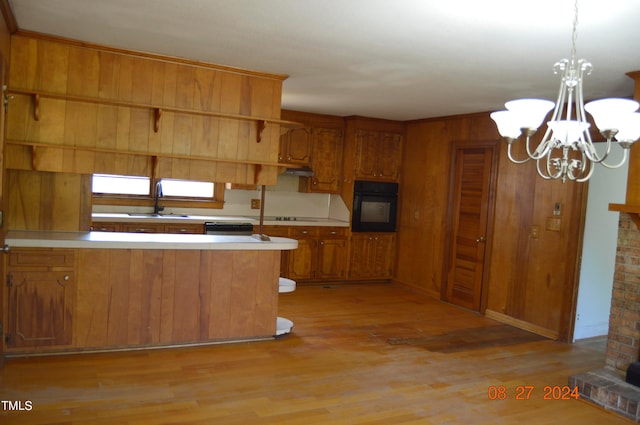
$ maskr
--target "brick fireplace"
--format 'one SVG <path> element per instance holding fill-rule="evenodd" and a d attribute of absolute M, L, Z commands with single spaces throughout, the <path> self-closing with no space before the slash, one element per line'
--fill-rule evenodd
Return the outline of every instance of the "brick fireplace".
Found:
<path fill-rule="evenodd" d="M 581 397 L 606 409 L 611 410 L 634 420 L 640 423 L 640 388 L 625 382 L 625 373 L 630 364 L 639 360 L 640 354 L 640 231 L 634 220 L 639 215 L 621 212 L 619 222 L 618 241 L 611 306 L 607 347 L 604 368 L 569 377 L 569 386 L 578 386 Z"/>

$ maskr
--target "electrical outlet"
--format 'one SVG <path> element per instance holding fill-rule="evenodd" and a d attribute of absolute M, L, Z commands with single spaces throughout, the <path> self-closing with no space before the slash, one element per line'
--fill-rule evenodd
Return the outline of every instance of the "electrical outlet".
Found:
<path fill-rule="evenodd" d="M 260 203 L 261 203 L 260 199 L 251 199 L 251 209 L 260 209 Z"/>
<path fill-rule="evenodd" d="M 531 234 L 530 232 L 531 238 L 537 239 L 539 235 L 539 227 L 536 225 L 535 225 L 531 227 Z"/>

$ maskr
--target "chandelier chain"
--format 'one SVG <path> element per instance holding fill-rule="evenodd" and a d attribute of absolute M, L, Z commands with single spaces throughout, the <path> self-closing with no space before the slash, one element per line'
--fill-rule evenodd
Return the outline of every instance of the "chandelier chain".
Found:
<path fill-rule="evenodd" d="M 574 7 L 574 16 L 572 34 L 572 38 L 571 61 L 575 63 L 576 53 L 577 36 L 578 16 L 578 0 L 575 0 Z"/>

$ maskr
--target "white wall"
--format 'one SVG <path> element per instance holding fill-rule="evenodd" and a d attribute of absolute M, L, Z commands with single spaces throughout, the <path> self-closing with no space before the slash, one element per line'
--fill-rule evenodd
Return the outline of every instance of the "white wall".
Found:
<path fill-rule="evenodd" d="M 589 183 L 588 198 L 577 304 L 577 313 L 574 331 L 573 340 L 588 338 L 607 335 L 611 300 L 617 241 L 619 213 L 608 211 L 608 204 L 613 203 L 625 203 L 628 163 L 619 168 L 612 170 L 597 166 Z"/>

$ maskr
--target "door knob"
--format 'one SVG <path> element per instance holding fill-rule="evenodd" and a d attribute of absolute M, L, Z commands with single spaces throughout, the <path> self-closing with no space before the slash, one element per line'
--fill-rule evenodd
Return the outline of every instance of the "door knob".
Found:
<path fill-rule="evenodd" d="M 486 242 L 485 241 L 485 237 L 483 236 L 481 236 L 477 238 L 476 241 L 478 243 Z"/>

